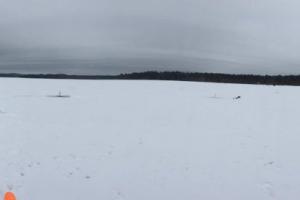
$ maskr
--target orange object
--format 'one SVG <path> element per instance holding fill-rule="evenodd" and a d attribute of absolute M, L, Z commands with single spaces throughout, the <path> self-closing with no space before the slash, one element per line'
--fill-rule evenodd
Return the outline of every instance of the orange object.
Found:
<path fill-rule="evenodd" d="M 15 193 L 10 192 L 6 192 L 8 193 L 5 193 L 4 200 L 16 200 L 16 198 L 14 194 Z"/>

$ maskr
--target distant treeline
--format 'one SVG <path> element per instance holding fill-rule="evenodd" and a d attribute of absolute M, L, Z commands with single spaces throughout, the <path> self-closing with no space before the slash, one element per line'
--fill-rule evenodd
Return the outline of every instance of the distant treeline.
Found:
<path fill-rule="evenodd" d="M 28 74 L 10 73 L 0 73 L 0 77 L 9 78 L 24 78 L 43 79 L 74 79 L 91 80 L 95 80 L 112 79 L 118 79 L 116 78 L 120 75 L 77 75 L 59 74 Z"/>
<path fill-rule="evenodd" d="M 15 73 L 7 74 L 0 74 L 0 77 L 23 78 L 30 78 L 53 79 L 80 79 L 101 80 L 108 79 L 131 80 L 163 80 L 186 81 L 207 82 L 226 83 L 256 84 L 275 85 L 291 85 L 300 86 L 300 75 L 290 75 L 284 76 L 278 75 L 274 76 L 266 75 L 239 75 L 231 74 L 209 73 L 198 73 L 180 72 L 176 71 L 172 72 L 167 72 L 147 71 L 149 72 L 132 73 L 116 75 L 78 75 L 56 74 L 19 74 Z"/>
<path fill-rule="evenodd" d="M 300 75 L 277 75 L 273 76 L 267 75 L 254 75 L 232 74 L 210 73 L 200 73 L 178 72 L 179 71 L 171 72 L 162 72 L 151 71 L 147 72 L 137 73 L 122 74 L 118 77 L 122 79 L 145 80 L 167 80 L 188 81 L 205 82 L 228 83 L 254 84 L 273 85 L 291 85 L 300 86 Z"/>

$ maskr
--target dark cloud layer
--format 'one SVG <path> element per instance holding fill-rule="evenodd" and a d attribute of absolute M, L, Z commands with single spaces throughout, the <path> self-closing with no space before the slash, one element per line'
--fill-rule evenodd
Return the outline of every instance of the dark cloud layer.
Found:
<path fill-rule="evenodd" d="M 298 56 L 300 45 L 298 20 L 300 16 L 298 9 L 300 3 L 295 0 L 229 0 L 225 1 L 213 0 L 107 0 L 0 0 L 0 72 L 54 73 L 105 74 L 114 74 L 124 72 L 152 70 L 174 70 L 208 72 L 243 73 L 276 74 L 285 74 L 300 73 L 300 60 Z"/>

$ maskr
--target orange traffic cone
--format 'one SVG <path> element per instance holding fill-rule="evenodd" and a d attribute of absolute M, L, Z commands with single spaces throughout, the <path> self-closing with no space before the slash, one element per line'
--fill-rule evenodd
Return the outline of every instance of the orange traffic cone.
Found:
<path fill-rule="evenodd" d="M 4 200 L 16 200 L 16 198 L 14 194 L 15 193 L 10 192 L 6 192 L 8 193 L 5 193 Z"/>

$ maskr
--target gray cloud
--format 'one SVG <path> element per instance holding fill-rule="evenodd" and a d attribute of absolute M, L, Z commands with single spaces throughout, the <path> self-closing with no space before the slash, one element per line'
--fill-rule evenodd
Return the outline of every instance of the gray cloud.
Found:
<path fill-rule="evenodd" d="M 39 72 L 94 74 L 112 74 L 124 72 L 152 70 L 175 70 L 209 72 L 279 74 L 285 74 L 300 73 L 300 61 L 298 54 L 300 45 L 298 19 L 300 15 L 297 9 L 300 5 L 297 0 L 229 0 L 225 1 L 215 0 L 126 0 L 9 0 L 0 0 L 0 72 L 20 72 L 41 73 Z"/>

